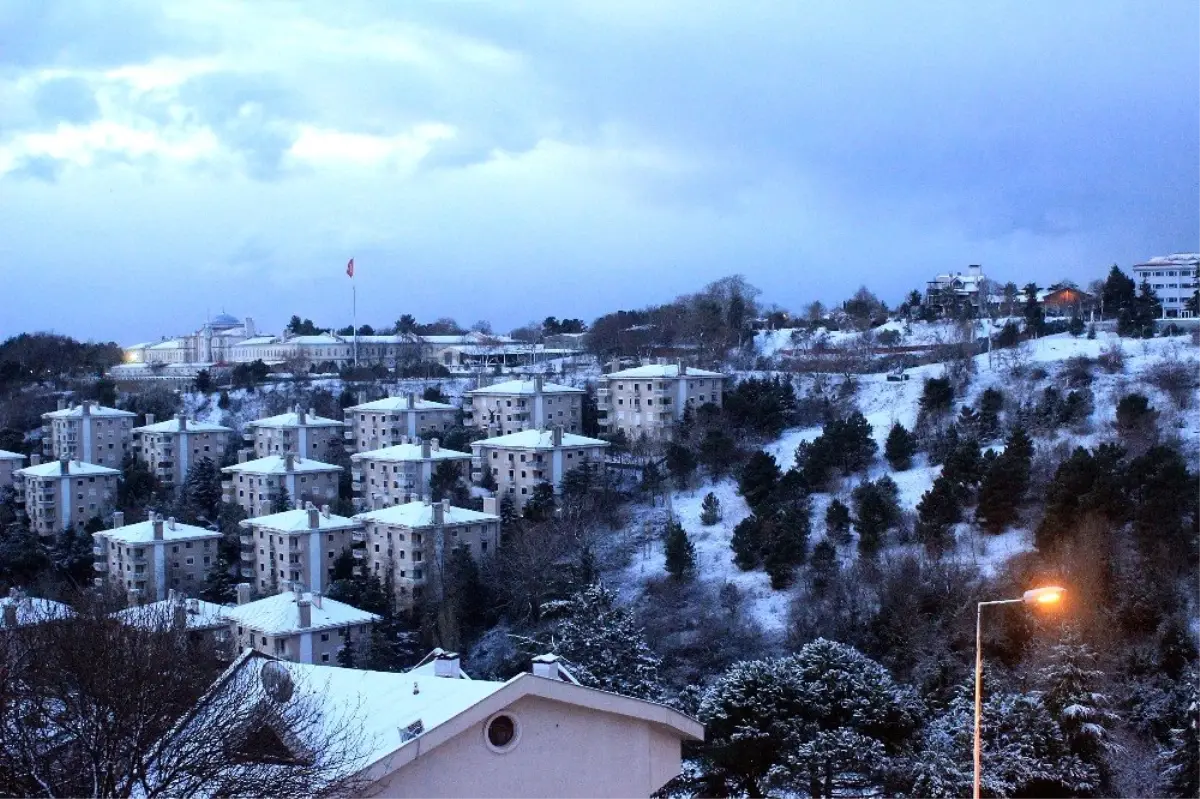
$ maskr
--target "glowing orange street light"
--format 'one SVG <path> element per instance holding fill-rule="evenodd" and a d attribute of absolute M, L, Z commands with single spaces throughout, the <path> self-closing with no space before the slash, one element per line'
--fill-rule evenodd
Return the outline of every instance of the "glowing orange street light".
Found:
<path fill-rule="evenodd" d="M 1057 606 L 1061 601 L 1066 590 L 1057 586 L 1048 586 L 1025 591 L 1021 598 L 1016 599 L 985 601 L 979 602 L 977 606 L 975 682 L 974 731 L 974 762 L 973 795 L 974 799 L 980 799 L 981 783 L 981 760 L 982 660 L 981 629 L 982 609 L 986 606 L 1023 603 L 1038 606 Z"/>

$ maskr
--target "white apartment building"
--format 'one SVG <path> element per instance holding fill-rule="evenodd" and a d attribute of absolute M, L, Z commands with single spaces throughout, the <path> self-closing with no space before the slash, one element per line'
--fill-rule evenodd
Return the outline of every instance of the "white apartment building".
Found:
<path fill-rule="evenodd" d="M 152 631 L 157 631 L 171 628 L 186 629 L 190 637 L 206 640 L 224 656 L 232 655 L 231 648 L 230 625 L 224 616 L 229 607 L 195 598 L 191 598 L 174 589 L 170 589 L 164 600 L 129 607 L 116 612 L 112 616 L 124 625 Z"/>
<path fill-rule="evenodd" d="M 722 404 L 725 375 L 680 364 L 656 364 L 615 371 L 601 377 L 597 394 L 600 430 L 608 435 L 623 431 L 631 442 L 644 437 L 652 441 L 669 439 L 676 423 L 687 405 L 697 406 L 710 403 L 718 406 Z"/>
<path fill-rule="evenodd" d="M 247 423 L 250 431 L 246 435 L 247 442 L 252 443 L 256 456 L 263 457 L 291 452 L 306 458 L 323 459 L 330 458 L 334 447 L 341 447 L 343 422 L 318 416 L 311 409 L 307 411 L 298 407 L 293 411 Z"/>
<path fill-rule="evenodd" d="M 165 600 L 171 590 L 195 593 L 202 589 L 209 572 L 216 564 L 221 533 L 178 522 L 173 518 L 164 519 L 153 512 L 147 520 L 126 525 L 123 512 L 113 513 L 113 529 L 93 533 L 95 581 L 97 587 L 107 584 L 123 590 L 133 597 L 154 602 Z"/>
<path fill-rule="evenodd" d="M 119 470 L 64 458 L 19 469 L 13 473 L 18 502 L 22 502 L 31 530 L 42 537 L 56 536 L 69 527 L 81 530 L 87 522 L 94 518 L 107 516 L 115 500 Z"/>
<path fill-rule="evenodd" d="M 0 597 L 0 632 L 70 617 L 74 614 L 70 607 L 60 602 L 31 596 L 15 586 L 9 588 L 8 594 Z"/>
<path fill-rule="evenodd" d="M 413 501 L 356 515 L 364 529 L 355 533 L 352 551 L 356 561 L 371 574 L 383 577 L 389 572 L 393 578 L 400 609 L 411 608 L 413 602 L 421 598 L 426 585 L 440 577 L 446 561 L 452 551 L 461 547 L 478 561 L 495 552 L 499 544 L 500 518 L 495 510 L 496 500 L 485 500 L 485 513 L 455 506 L 448 502 Z"/>
<path fill-rule="evenodd" d="M 132 429 L 135 453 L 166 486 L 181 487 L 186 479 L 189 469 L 204 458 L 209 458 L 215 465 L 219 462 L 234 432 L 231 428 L 209 423 L 191 420 L 181 413 L 171 420 L 155 423 L 153 415 L 147 413 L 147 425 Z"/>
<path fill-rule="evenodd" d="M 302 584 L 312 592 L 323 593 L 329 588 L 334 560 L 351 545 L 351 536 L 362 531 L 361 521 L 331 513 L 328 504 L 318 508 L 309 502 L 305 507 L 245 520 L 238 524 L 243 529 L 240 536 L 241 554 L 240 573 L 243 579 L 252 581 L 260 594 L 270 592 L 272 588 L 289 583 Z"/>
<path fill-rule="evenodd" d="M 392 446 L 351 456 L 352 485 L 357 504 L 365 509 L 377 508 L 386 505 L 407 502 L 414 496 L 430 495 L 432 477 L 436 469 L 444 463 L 454 464 L 465 479 L 468 463 L 472 456 L 468 453 L 442 448 L 437 438 L 419 442 L 411 440 Z"/>
<path fill-rule="evenodd" d="M 1144 280 L 1154 289 L 1162 305 L 1162 318 L 1192 318 L 1194 314 L 1186 307 L 1186 303 L 1191 300 L 1200 284 L 1200 253 L 1181 253 L 1153 258 L 1144 263 L 1132 266 L 1135 281 L 1139 287 Z"/>
<path fill-rule="evenodd" d="M 369 634 L 369 627 L 379 620 L 378 616 L 313 592 L 305 592 L 288 585 L 279 593 L 252 602 L 248 601 L 250 585 L 243 583 L 238 586 L 238 605 L 224 610 L 224 615 L 231 625 L 234 640 L 240 651 L 255 651 L 285 660 L 307 664 L 336 663 L 338 654 L 346 644 L 355 644 Z"/>
<path fill-rule="evenodd" d="M 222 473 L 228 476 L 222 483 L 223 501 L 240 505 L 252 517 L 268 515 L 275 512 L 275 504 L 282 490 L 286 490 L 291 506 L 308 501 L 317 504 L 332 503 L 338 497 L 338 477 L 342 467 L 316 460 L 299 457 L 289 452 L 282 455 L 272 455 L 252 460 L 240 460 L 246 457 L 247 450 L 239 453 L 239 463 L 222 469 Z"/>
<path fill-rule="evenodd" d="M 561 425 L 566 432 L 579 433 L 582 429 L 582 408 L 585 391 L 581 389 L 547 382 L 539 375 L 527 380 L 511 380 L 477 388 L 467 393 L 464 405 L 464 424 L 485 431 L 490 437 L 533 429 L 546 429 Z"/>
<path fill-rule="evenodd" d="M 472 479 L 478 481 L 482 479 L 484 469 L 488 469 L 496 483 L 498 495 L 509 495 L 518 511 L 522 509 L 538 484 L 544 482 L 549 483 L 556 494 L 560 493 L 563 477 L 571 470 L 589 464 L 602 466 L 609 442 L 564 432 L 560 426 L 550 430 L 529 430 L 473 442 Z"/>
<path fill-rule="evenodd" d="M 119 469 L 130 444 L 132 427 L 137 414 L 99 405 L 92 401 L 86 401 L 77 406 L 67 406 L 61 402 L 58 410 L 43 414 L 43 456 L 47 458 L 65 458 Z"/>
<path fill-rule="evenodd" d="M 22 467 L 25 457 L 21 454 L 0 449 L 0 489 L 13 486 L 14 480 L 14 472 Z"/>
<path fill-rule="evenodd" d="M 459 410 L 453 405 L 417 398 L 416 394 L 411 392 L 402 397 L 391 397 L 359 404 L 345 409 L 345 438 L 347 451 L 361 453 L 393 446 L 415 438 L 430 438 L 444 432 L 457 425 Z"/>

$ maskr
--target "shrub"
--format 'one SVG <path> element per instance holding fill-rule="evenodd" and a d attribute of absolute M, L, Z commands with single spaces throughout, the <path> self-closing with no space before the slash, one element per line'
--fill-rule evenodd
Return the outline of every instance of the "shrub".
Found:
<path fill-rule="evenodd" d="M 1097 359 L 1097 363 L 1108 373 L 1114 374 L 1123 372 L 1125 367 L 1125 359 L 1123 349 L 1119 342 L 1102 348 L 1101 352 Z"/>
<path fill-rule="evenodd" d="M 1093 369 L 1094 363 L 1092 359 L 1086 356 L 1075 356 L 1064 362 L 1060 375 L 1068 388 L 1085 388 L 1091 385 L 1093 381 Z"/>
<path fill-rule="evenodd" d="M 1143 371 L 1143 378 L 1146 382 L 1164 392 L 1180 410 L 1186 409 L 1190 404 L 1191 398 L 1197 386 L 1197 380 L 1195 370 L 1181 362 L 1173 361 L 1163 361 Z"/>

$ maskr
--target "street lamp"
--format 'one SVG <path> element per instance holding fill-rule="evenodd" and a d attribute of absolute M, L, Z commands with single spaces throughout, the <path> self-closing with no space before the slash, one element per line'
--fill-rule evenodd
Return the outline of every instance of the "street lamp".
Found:
<path fill-rule="evenodd" d="M 974 746 L 973 757 L 974 761 L 973 794 L 974 799 L 980 799 L 981 783 L 981 753 L 982 671 L 982 648 L 981 627 L 982 611 L 985 606 L 1017 604 L 1027 604 L 1037 606 L 1056 606 L 1061 600 L 1066 589 L 1056 586 L 1048 586 L 1025 591 L 1020 598 L 1003 600 L 981 601 L 977 606 L 975 679 L 974 730 Z"/>

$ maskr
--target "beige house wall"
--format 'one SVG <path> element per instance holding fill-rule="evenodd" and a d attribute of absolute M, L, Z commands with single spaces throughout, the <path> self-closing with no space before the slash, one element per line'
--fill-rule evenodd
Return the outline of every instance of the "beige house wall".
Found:
<path fill-rule="evenodd" d="M 390 411 L 347 411 L 345 416 L 348 442 L 352 451 L 361 453 L 400 444 L 405 437 L 432 438 L 456 426 L 458 411 L 453 409 L 443 409 L 427 410 L 415 409 Z"/>
<path fill-rule="evenodd" d="M 320 531 L 319 572 L 322 579 L 319 584 L 313 584 L 310 554 L 310 537 L 314 531 L 307 530 L 290 533 L 284 533 L 263 528 L 253 528 L 242 535 L 251 539 L 253 548 L 252 559 L 243 558 L 243 565 L 252 566 L 253 582 L 259 594 L 269 594 L 272 590 L 287 583 L 300 582 L 310 591 L 323 591 L 327 589 L 334 561 L 351 544 L 351 531 L 346 529 Z"/>
<path fill-rule="evenodd" d="M 116 475 L 70 475 L 61 477 L 23 477 L 16 484 L 31 530 L 42 537 L 60 534 L 68 523 L 76 529 L 81 529 L 93 518 L 106 516 L 111 512 L 116 495 L 117 481 Z M 69 510 L 62 507 L 63 481 L 68 481 Z"/>
<path fill-rule="evenodd" d="M 179 450 L 180 433 L 138 433 L 135 451 L 138 457 L 163 481 L 175 487 L 181 487 L 187 476 L 187 470 L 207 456 L 218 466 L 229 440 L 231 432 L 187 432 L 187 439 L 189 450 L 186 467 Z"/>
<path fill-rule="evenodd" d="M 478 723 L 367 787 L 363 795 L 381 797 L 647 797 L 680 772 L 680 737 L 648 722 L 532 696 L 524 696 L 504 710 L 518 722 L 519 736 L 516 744 L 502 754 L 491 750 L 485 740 L 486 721 Z"/>
<path fill-rule="evenodd" d="M 549 482 L 558 494 L 564 475 L 586 463 L 604 464 L 605 446 L 562 447 L 558 449 L 529 449 L 487 446 L 479 446 L 479 463 L 473 463 L 472 479 L 478 480 L 482 475 L 482 468 L 490 469 L 497 486 L 497 496 L 510 495 L 518 511 L 522 509 L 538 484 L 542 482 Z"/>
<path fill-rule="evenodd" d="M 374 507 L 374 503 L 380 507 L 402 503 L 421 497 L 428 497 L 431 492 L 431 476 L 442 462 L 454 463 L 465 480 L 468 473 L 469 458 L 449 459 L 416 459 L 404 461 L 392 461 L 380 459 L 362 458 L 354 462 L 352 469 L 352 484 L 360 504 L 369 509 Z"/>
<path fill-rule="evenodd" d="M 16 469 L 21 468 L 23 464 L 21 460 L 4 458 L 0 460 L 0 489 L 7 487 L 12 486 L 14 482 L 13 473 Z"/>
<path fill-rule="evenodd" d="M 312 501 L 315 505 L 332 504 L 338 497 L 338 472 L 334 470 L 322 471 L 309 471 L 267 475 L 239 472 L 223 475 L 223 501 L 238 504 L 252 517 L 269 515 L 274 512 L 273 504 L 282 487 L 286 487 L 293 507 L 300 501 Z"/>
<path fill-rule="evenodd" d="M 310 459 L 328 462 L 334 447 L 342 448 L 342 428 L 333 426 L 305 426 L 304 442 L 305 446 L 301 449 L 300 427 L 253 427 L 253 445 L 256 459 L 272 455 L 283 455 L 288 452 Z"/>
<path fill-rule="evenodd" d="M 109 539 L 102 532 L 95 535 L 96 546 L 103 549 L 102 557 L 107 566 L 105 573 L 97 574 L 112 586 L 127 590 L 139 590 L 146 602 L 165 600 L 169 589 L 175 589 L 193 597 L 203 589 L 209 572 L 217 560 L 217 541 L 221 536 L 215 533 L 212 538 L 127 544 Z M 161 573 L 163 582 L 158 581 Z M 161 559 L 164 565 L 157 565 Z"/>
<path fill-rule="evenodd" d="M 652 441 L 669 438 L 675 421 L 682 416 L 683 408 L 679 401 L 682 392 L 684 403 L 695 407 L 710 403 L 720 407 L 723 402 L 723 390 L 724 382 L 721 378 L 684 376 L 668 378 L 602 378 L 603 389 L 600 393 L 601 429 L 610 434 L 622 429 L 631 441 L 639 439 L 643 434 Z M 681 391 L 680 380 L 686 383 Z"/>
<path fill-rule="evenodd" d="M 532 394 L 474 393 L 470 395 L 469 413 L 463 423 L 484 431 L 491 437 L 532 429 L 546 428 L 561 425 L 566 433 L 582 433 L 582 410 L 583 394 L 572 392 Z M 540 400 L 542 404 L 541 414 L 537 412 L 536 403 Z"/>
<path fill-rule="evenodd" d="M 420 596 L 424 587 L 439 576 L 443 561 L 455 547 L 465 547 L 477 562 L 494 553 L 499 545 L 499 523 L 494 521 L 441 525 L 442 542 L 439 547 L 437 543 L 438 528 L 432 527 L 413 528 L 367 521 L 363 535 L 363 546 L 355 548 L 357 560 L 365 563 L 368 573 L 382 578 L 390 571 L 394 581 L 399 610 L 409 609 Z"/>
<path fill-rule="evenodd" d="M 88 416 L 49 419 L 49 425 L 44 425 L 45 440 L 43 450 L 45 456 L 56 459 L 64 457 L 111 468 L 118 468 L 131 443 L 134 416 Z M 85 425 L 90 432 L 90 442 L 84 434 Z"/>
<path fill-rule="evenodd" d="M 241 626 L 232 621 L 230 631 L 238 649 L 242 651 L 248 648 L 272 656 L 295 662 L 309 662 L 317 664 L 337 665 L 337 655 L 348 640 L 354 646 L 369 633 L 370 624 L 360 624 L 306 631 L 280 636 L 271 635 L 257 629 Z M 307 635 L 311 637 L 312 660 L 302 659 L 303 643 L 302 638 Z"/>

